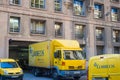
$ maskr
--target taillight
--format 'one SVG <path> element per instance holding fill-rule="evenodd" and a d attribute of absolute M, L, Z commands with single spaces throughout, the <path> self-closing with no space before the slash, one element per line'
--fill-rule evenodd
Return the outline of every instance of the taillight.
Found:
<path fill-rule="evenodd" d="M 65 66 L 65 62 L 62 62 L 62 66 Z"/>

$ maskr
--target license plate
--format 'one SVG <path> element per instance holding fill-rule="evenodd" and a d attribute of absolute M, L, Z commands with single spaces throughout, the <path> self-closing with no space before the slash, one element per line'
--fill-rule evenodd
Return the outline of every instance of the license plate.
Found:
<path fill-rule="evenodd" d="M 80 74 L 80 72 L 74 72 L 74 74 Z"/>

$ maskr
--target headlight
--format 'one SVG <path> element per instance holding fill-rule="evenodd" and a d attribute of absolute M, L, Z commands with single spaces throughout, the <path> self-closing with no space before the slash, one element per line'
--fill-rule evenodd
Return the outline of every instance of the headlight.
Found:
<path fill-rule="evenodd" d="M 7 75 L 8 75 L 8 71 L 6 70 L 4 70 L 4 74 Z"/>
<path fill-rule="evenodd" d="M 21 70 L 20 71 L 23 75 L 23 70 Z"/>

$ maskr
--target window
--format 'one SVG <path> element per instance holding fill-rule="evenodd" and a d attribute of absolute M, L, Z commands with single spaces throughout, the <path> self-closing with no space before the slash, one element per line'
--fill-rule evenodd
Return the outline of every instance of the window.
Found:
<path fill-rule="evenodd" d="M 55 52 L 56 58 L 61 58 L 62 57 L 61 52 L 62 51 L 58 50 Z"/>
<path fill-rule="evenodd" d="M 45 21 L 39 20 L 31 20 L 31 33 L 34 34 L 45 34 Z"/>
<path fill-rule="evenodd" d="M 10 17 L 10 32 L 19 32 L 20 30 L 20 18 L 18 17 Z"/>
<path fill-rule="evenodd" d="M 45 8 L 45 0 L 31 0 L 31 7 L 40 8 Z"/>
<path fill-rule="evenodd" d="M 80 44 L 80 48 L 81 47 L 83 51 L 83 55 L 85 59 L 87 58 L 86 53 L 87 53 L 86 50 L 86 45 Z"/>
<path fill-rule="evenodd" d="M 62 23 L 56 22 L 55 23 L 55 27 L 54 25 L 55 29 L 55 36 L 62 36 L 62 31 L 63 31 L 62 27 Z"/>
<path fill-rule="evenodd" d="M 119 2 L 119 0 L 110 0 L 113 2 Z"/>
<path fill-rule="evenodd" d="M 84 25 L 80 25 L 76 24 L 75 27 L 75 38 L 79 39 L 83 39 L 84 38 L 85 30 L 84 31 L 85 27 Z"/>
<path fill-rule="evenodd" d="M 74 0 L 74 14 L 76 15 L 80 15 L 85 16 L 86 9 L 85 5 L 85 1 L 83 0 Z"/>
<path fill-rule="evenodd" d="M 10 0 L 10 4 L 15 4 L 16 5 L 20 4 L 20 0 Z"/>
<path fill-rule="evenodd" d="M 54 1 L 55 5 L 55 11 L 61 11 L 62 9 L 62 0 L 56 0 Z"/>
<path fill-rule="evenodd" d="M 101 55 L 104 54 L 104 46 L 97 46 L 97 55 Z"/>
<path fill-rule="evenodd" d="M 113 30 L 113 42 L 120 42 L 120 31 L 118 30 Z"/>
<path fill-rule="evenodd" d="M 96 28 L 96 40 L 99 41 L 103 41 L 104 39 L 104 29 L 102 28 Z"/>
<path fill-rule="evenodd" d="M 115 54 L 119 54 L 120 52 L 120 47 L 114 47 L 114 52 Z"/>
<path fill-rule="evenodd" d="M 94 4 L 94 18 L 103 18 L 103 14 L 102 16 L 103 12 L 103 5 L 99 4 Z"/>
<path fill-rule="evenodd" d="M 111 8 L 111 20 L 114 21 L 118 21 L 119 20 L 118 11 L 119 11 L 118 8 Z"/>
<path fill-rule="evenodd" d="M 5 68 L 3 69 L 7 68 L 5 69 L 10 68 L 18 68 L 18 64 L 17 66 L 16 62 L 1 62 L 1 68 Z"/>
<path fill-rule="evenodd" d="M 82 51 L 76 50 L 65 50 L 63 51 L 64 55 L 64 59 L 67 60 L 81 60 L 85 58 L 83 56 L 82 53 L 83 55 Z"/>

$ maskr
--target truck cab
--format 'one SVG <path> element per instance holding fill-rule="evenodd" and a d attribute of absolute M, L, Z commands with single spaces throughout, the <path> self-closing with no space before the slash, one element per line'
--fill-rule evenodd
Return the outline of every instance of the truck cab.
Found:
<path fill-rule="evenodd" d="M 54 54 L 54 65 L 57 69 L 57 72 L 59 77 L 64 77 L 62 78 L 66 77 L 70 78 L 69 77 L 73 78 L 78 79 L 81 77 L 81 71 L 85 69 L 85 67 L 86 63 L 84 58 L 83 55 L 84 55 L 81 49 L 76 50 L 72 49 L 74 50 L 70 49 L 57 49 L 55 53 Z"/>
<path fill-rule="evenodd" d="M 14 80 L 12 79 L 17 80 L 15 79 L 19 80 L 23 80 L 23 70 L 22 70 L 14 59 L 0 59 L 0 80 Z"/>

